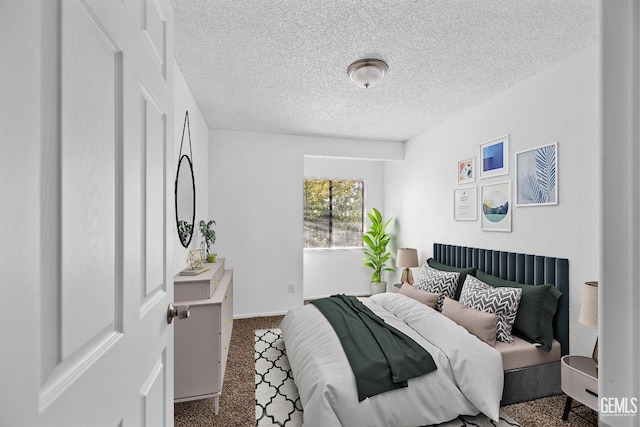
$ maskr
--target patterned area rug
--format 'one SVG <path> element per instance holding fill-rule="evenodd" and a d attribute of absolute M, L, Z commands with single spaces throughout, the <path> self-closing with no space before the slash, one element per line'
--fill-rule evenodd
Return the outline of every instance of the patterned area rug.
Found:
<path fill-rule="evenodd" d="M 297 388 L 294 382 L 280 330 L 276 329 L 261 329 L 255 331 L 255 388 L 256 410 L 256 425 L 263 427 L 274 426 L 298 427 L 302 425 L 303 415 L 302 407 Z M 454 420 L 438 425 L 442 427 L 452 427 L 475 426 L 483 427 L 496 426 L 502 427 L 515 426 L 521 426 L 516 421 L 501 410 L 499 424 L 495 423 L 482 414 L 474 417 L 462 416 Z"/>
<path fill-rule="evenodd" d="M 255 331 L 255 387 L 256 409 L 256 426 L 278 426 L 297 427 L 302 425 L 302 407 L 297 388 L 294 382 L 288 359 L 286 353 L 280 329 L 263 329 Z"/>

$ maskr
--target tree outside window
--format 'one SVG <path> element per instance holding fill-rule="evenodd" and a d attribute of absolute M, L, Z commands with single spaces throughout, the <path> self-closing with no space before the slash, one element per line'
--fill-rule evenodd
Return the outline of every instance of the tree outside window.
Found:
<path fill-rule="evenodd" d="M 362 239 L 364 219 L 364 182 L 355 180 L 304 179 L 304 248 L 345 248 L 362 247 Z"/>

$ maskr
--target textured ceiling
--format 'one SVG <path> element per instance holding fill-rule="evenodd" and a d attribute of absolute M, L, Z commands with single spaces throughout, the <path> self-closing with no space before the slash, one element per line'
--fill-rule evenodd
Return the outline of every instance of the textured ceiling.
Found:
<path fill-rule="evenodd" d="M 209 125 L 213 128 L 403 141 L 481 102 L 590 45 L 599 38 L 600 4 L 598 0 L 216 0 L 173 0 L 175 11 L 175 57 Z M 382 83 L 368 90 L 361 89 L 350 82 L 345 70 L 352 61 L 367 57 L 380 58 L 389 64 L 389 72 Z"/>

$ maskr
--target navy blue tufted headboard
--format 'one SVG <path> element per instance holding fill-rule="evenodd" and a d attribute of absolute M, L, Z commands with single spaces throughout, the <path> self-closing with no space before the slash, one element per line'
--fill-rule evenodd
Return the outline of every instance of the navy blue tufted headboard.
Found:
<path fill-rule="evenodd" d="M 433 258 L 437 261 L 446 265 L 463 268 L 475 267 L 486 273 L 508 280 L 531 285 L 552 284 L 560 290 L 563 294 L 558 303 L 558 308 L 554 320 L 554 338 L 560 342 L 562 355 L 569 354 L 569 266 L 568 259 L 524 254 L 485 249 L 472 248 L 438 243 L 433 244 Z"/>

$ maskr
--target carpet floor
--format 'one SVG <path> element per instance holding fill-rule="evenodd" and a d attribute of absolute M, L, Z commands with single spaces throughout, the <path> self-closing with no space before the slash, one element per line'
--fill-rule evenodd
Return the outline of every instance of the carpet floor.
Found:
<path fill-rule="evenodd" d="M 255 330 L 260 329 L 278 328 L 283 316 L 266 317 L 234 320 L 233 330 L 222 394 L 220 398 L 220 409 L 217 417 L 213 411 L 213 399 L 206 399 L 174 404 L 174 421 L 176 427 L 248 427 L 256 425 L 255 400 L 255 373 L 254 358 Z M 590 423 L 570 413 L 568 423 L 561 420 L 565 399 L 564 395 L 560 395 L 511 405 L 502 408 L 505 412 L 519 422 L 523 427 L 554 426 L 586 427 L 598 424 L 596 413 L 588 408 L 579 408 L 580 412 L 594 424 Z"/>

